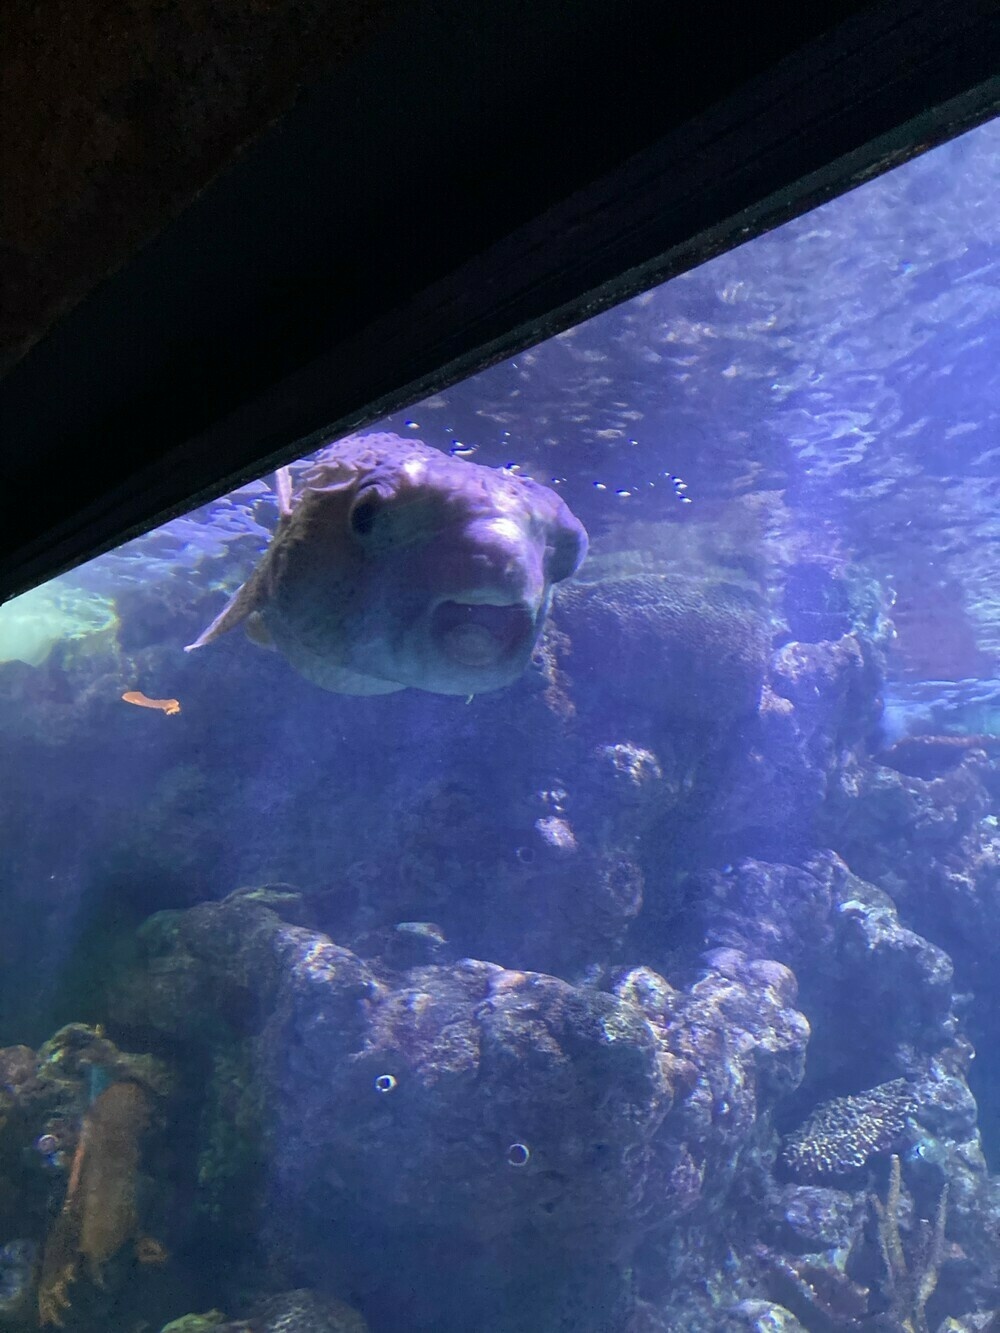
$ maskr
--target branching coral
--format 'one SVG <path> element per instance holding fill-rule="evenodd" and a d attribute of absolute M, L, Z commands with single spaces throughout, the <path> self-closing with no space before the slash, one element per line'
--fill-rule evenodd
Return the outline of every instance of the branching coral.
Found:
<path fill-rule="evenodd" d="M 893 1154 L 887 1196 L 885 1204 L 875 1194 L 870 1199 L 877 1219 L 879 1244 L 886 1270 L 886 1283 L 892 1313 L 903 1333 L 929 1333 L 925 1311 L 927 1303 L 936 1287 L 943 1250 L 948 1201 L 948 1186 L 946 1182 L 941 1192 L 933 1224 L 924 1219 L 918 1220 L 916 1240 L 912 1243 L 909 1264 L 904 1251 L 899 1223 L 901 1188 L 901 1166 L 899 1157 Z"/>
<path fill-rule="evenodd" d="M 135 1238 L 137 1227 L 136 1194 L 141 1136 L 148 1123 L 150 1109 L 147 1094 L 134 1082 L 113 1083 L 98 1096 L 84 1118 L 72 1166 L 63 1207 L 51 1231 L 45 1247 L 39 1291 L 39 1323 L 61 1325 L 70 1304 L 68 1290 L 85 1263 L 92 1279 L 100 1283 L 103 1266 L 128 1241 Z"/>
<path fill-rule="evenodd" d="M 817 1107 L 809 1118 L 785 1140 L 781 1160 L 797 1179 L 813 1180 L 845 1175 L 862 1168 L 873 1155 L 896 1147 L 906 1128 L 908 1118 L 917 1111 L 917 1102 L 911 1085 L 904 1079 L 896 1079 L 852 1096 L 834 1099 Z"/>
<path fill-rule="evenodd" d="M 815 1333 L 835 1333 L 871 1326 L 871 1319 L 878 1320 L 876 1327 L 892 1328 L 897 1333 L 929 1333 L 925 1307 L 935 1290 L 943 1253 L 948 1201 L 948 1184 L 941 1190 L 933 1222 L 917 1218 L 905 1249 L 900 1223 L 902 1190 L 900 1157 L 893 1154 L 885 1203 L 874 1193 L 869 1201 L 876 1218 L 878 1244 L 885 1272 L 880 1295 L 871 1303 L 869 1290 L 852 1279 L 826 1256 L 812 1255 L 791 1258 L 765 1246 L 757 1246 L 757 1257 L 762 1263 L 768 1295 L 782 1303 Z"/>
<path fill-rule="evenodd" d="M 859 1321 L 868 1313 L 868 1289 L 856 1283 L 832 1263 L 824 1259 L 810 1256 L 791 1258 L 765 1246 L 757 1246 L 757 1257 L 763 1263 L 767 1292 L 794 1314 L 806 1327 L 819 1333 L 837 1333 L 841 1330 L 856 1329 Z"/>

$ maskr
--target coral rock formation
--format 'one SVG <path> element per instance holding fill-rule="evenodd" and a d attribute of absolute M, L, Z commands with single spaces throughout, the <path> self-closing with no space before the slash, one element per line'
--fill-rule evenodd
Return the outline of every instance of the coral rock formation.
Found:
<path fill-rule="evenodd" d="M 917 1111 L 918 1105 L 911 1083 L 904 1079 L 897 1079 L 855 1095 L 834 1099 L 816 1108 L 803 1125 L 786 1139 L 781 1159 L 793 1175 L 806 1180 L 850 1174 L 864 1167 L 873 1155 L 888 1152 L 899 1145 L 905 1133 L 909 1117 Z"/>
<path fill-rule="evenodd" d="M 139 1166 L 140 1138 L 148 1123 L 150 1108 L 147 1094 L 136 1083 L 116 1083 L 102 1091 L 84 1117 L 61 1212 L 46 1242 L 39 1291 L 39 1323 L 61 1325 L 70 1303 L 68 1288 L 76 1280 L 81 1264 L 85 1264 L 92 1279 L 99 1282 L 103 1266 L 128 1241 L 136 1238 L 137 1218 L 135 1193 Z"/>
<path fill-rule="evenodd" d="M 527 1330 L 572 1315 L 580 1330 L 607 1327 L 611 1309 L 623 1323 L 630 1304 L 626 1266 L 643 1237 L 724 1198 L 753 1125 L 801 1079 L 808 1027 L 794 1008 L 795 982 L 786 968 L 724 949 L 707 957 L 699 980 L 680 991 L 646 968 L 621 974 L 612 993 L 471 960 L 381 977 L 321 934 L 288 924 L 247 893 L 161 919 L 145 933 L 146 960 L 119 993 L 121 1011 L 166 1033 L 206 1041 L 212 1034 L 193 1024 L 190 997 L 251 1016 L 253 1080 L 266 1114 L 262 1131 L 270 1168 L 261 1224 L 274 1263 L 320 1279 L 330 1273 L 331 1236 L 368 1237 L 366 1245 L 336 1246 L 344 1274 L 386 1328 L 401 1328 L 399 1308 L 407 1309 L 408 1328 Z M 451 1307 L 440 1289 L 426 1311 L 416 1295 L 428 1229 L 467 1266 Z M 587 1267 L 592 1292 L 585 1300 L 579 1288 L 579 1265 Z"/>

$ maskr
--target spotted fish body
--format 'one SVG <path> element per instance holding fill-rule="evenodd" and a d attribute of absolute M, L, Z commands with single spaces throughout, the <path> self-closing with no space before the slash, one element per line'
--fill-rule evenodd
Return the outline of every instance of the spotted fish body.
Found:
<path fill-rule="evenodd" d="M 534 481 L 446 455 L 417 441 L 383 433 L 349 437 L 322 451 L 293 499 L 288 472 L 278 473 L 280 521 L 273 539 L 253 574 L 189 650 L 200 648 L 242 622 L 253 640 L 276 648 L 301 674 L 323 688 L 344 694 L 383 694 L 410 687 L 446 694 L 470 695 L 507 686 L 524 670 L 541 631 L 554 584 L 574 574 L 587 552 L 587 532 L 556 493 Z"/>

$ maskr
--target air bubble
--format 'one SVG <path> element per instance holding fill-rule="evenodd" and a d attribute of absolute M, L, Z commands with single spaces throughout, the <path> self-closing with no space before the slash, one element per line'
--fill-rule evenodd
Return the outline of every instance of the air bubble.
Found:
<path fill-rule="evenodd" d="M 511 1167 L 518 1168 L 522 1168 L 527 1165 L 530 1160 L 531 1154 L 530 1148 L 526 1144 L 519 1142 L 515 1142 L 508 1146 L 506 1154 L 506 1160 Z"/>

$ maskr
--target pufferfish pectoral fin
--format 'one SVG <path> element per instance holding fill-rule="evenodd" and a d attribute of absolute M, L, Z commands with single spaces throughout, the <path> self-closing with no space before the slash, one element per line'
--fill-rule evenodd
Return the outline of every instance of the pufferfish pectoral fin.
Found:
<path fill-rule="evenodd" d="M 244 630 L 248 638 L 258 646 L 277 651 L 273 638 L 259 611 L 253 611 L 248 616 L 244 625 Z"/>
<path fill-rule="evenodd" d="M 257 618 L 255 614 L 264 600 L 263 592 L 257 570 L 234 594 L 220 613 L 193 643 L 185 647 L 184 651 L 189 652 L 207 645 L 225 633 L 252 617 Z"/>

